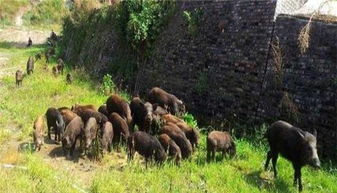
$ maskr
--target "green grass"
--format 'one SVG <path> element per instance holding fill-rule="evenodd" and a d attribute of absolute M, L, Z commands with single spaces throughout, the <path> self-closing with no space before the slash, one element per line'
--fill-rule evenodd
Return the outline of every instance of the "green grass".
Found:
<path fill-rule="evenodd" d="M 151 165 L 146 169 L 144 165 L 135 159 L 123 167 L 118 164 L 117 160 L 108 156 L 103 159 L 101 166 L 97 168 L 96 175 L 92 176 L 93 180 L 85 184 L 80 184 L 89 192 L 179 192 L 238 192 L 242 193 L 265 192 L 297 192 L 296 188 L 292 186 L 293 176 L 293 170 L 291 164 L 282 157 L 278 162 L 279 179 L 273 179 L 272 172 L 266 172 L 262 170 L 267 149 L 264 145 L 266 142 L 253 142 L 256 140 L 236 139 L 237 149 L 237 154 L 235 158 L 222 160 L 221 156 L 217 156 L 217 162 L 206 163 L 206 153 L 205 144 L 206 136 L 202 133 L 200 146 L 191 159 L 182 161 L 181 165 L 177 166 L 168 161 L 162 166 Z M 65 75 L 54 77 L 49 69 L 47 73 L 43 68 L 44 62 L 38 61 L 34 74 L 24 79 L 22 87 L 16 88 L 14 74 L 0 78 L 0 144 L 6 142 L 16 135 L 21 139 L 29 139 L 34 119 L 39 115 L 44 114 L 48 107 L 70 106 L 75 103 L 100 105 L 108 98 L 100 93 L 99 84 L 91 79 L 81 71 L 71 71 L 75 76 L 73 85 L 67 85 L 65 81 Z M 54 169 L 41 154 L 19 153 L 18 158 L 11 158 L 17 164 L 28 168 L 0 169 L 0 192 L 45 192 L 49 193 L 60 192 L 78 192 L 73 185 L 80 176 L 76 176 L 65 168 Z M 302 176 L 304 188 L 304 192 L 322 193 L 337 192 L 337 173 L 335 167 L 323 163 L 324 169 L 317 171 L 305 166 L 302 170 Z M 41 51 L 43 47 L 39 46 L 28 49 L 16 48 L 5 43 L 0 43 L 0 53 L 10 56 L 8 62 L 9 66 L 19 66 L 20 69 L 24 69 L 28 56 Z M 123 97 L 129 98 L 124 92 Z M 188 119 L 194 121 L 190 116 Z M 72 162 L 68 164 L 77 164 Z"/>

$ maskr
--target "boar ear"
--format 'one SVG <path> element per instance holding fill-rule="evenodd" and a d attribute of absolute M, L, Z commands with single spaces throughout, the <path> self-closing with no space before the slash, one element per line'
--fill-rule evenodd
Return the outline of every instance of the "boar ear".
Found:
<path fill-rule="evenodd" d="M 315 129 L 313 129 L 313 133 L 312 133 L 316 138 L 317 136 L 317 130 Z"/>
<path fill-rule="evenodd" d="M 305 136 L 303 135 L 304 134 L 299 131 L 296 132 L 299 134 L 302 139 L 305 139 Z"/>

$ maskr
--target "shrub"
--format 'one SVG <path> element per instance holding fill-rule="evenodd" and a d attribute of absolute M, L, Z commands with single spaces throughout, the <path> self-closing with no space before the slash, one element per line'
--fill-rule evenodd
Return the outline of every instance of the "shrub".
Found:
<path fill-rule="evenodd" d="M 142 56 L 147 55 L 148 50 L 151 46 L 154 41 L 167 23 L 169 16 L 173 13 L 174 9 L 174 1 L 153 1 L 131 0 L 123 1 L 117 6 L 115 18 L 117 30 L 121 39 L 127 42 L 130 47 L 135 51 Z"/>
<path fill-rule="evenodd" d="M 185 113 L 183 116 L 183 120 L 191 127 L 195 128 L 199 126 L 198 125 L 197 121 L 192 114 L 188 113 Z"/>
<path fill-rule="evenodd" d="M 70 13 L 69 12 L 68 10 L 65 6 L 65 4 L 63 0 L 45 0 L 33 7 L 33 9 L 29 11 L 24 15 L 24 19 L 27 24 L 31 24 L 35 25 L 40 24 L 56 24 L 61 23 L 63 18 Z"/>

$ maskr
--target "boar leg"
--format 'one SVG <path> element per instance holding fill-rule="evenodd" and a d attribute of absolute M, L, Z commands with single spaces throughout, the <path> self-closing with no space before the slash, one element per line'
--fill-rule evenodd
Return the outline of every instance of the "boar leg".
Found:
<path fill-rule="evenodd" d="M 271 158 L 272 158 L 271 152 L 270 150 L 267 154 L 267 157 L 266 162 L 264 167 L 265 171 L 268 169 L 269 163 Z"/>
<path fill-rule="evenodd" d="M 272 157 L 272 161 L 274 173 L 274 177 L 277 178 L 277 174 L 276 165 L 278 157 L 278 153 L 273 153 Z"/>

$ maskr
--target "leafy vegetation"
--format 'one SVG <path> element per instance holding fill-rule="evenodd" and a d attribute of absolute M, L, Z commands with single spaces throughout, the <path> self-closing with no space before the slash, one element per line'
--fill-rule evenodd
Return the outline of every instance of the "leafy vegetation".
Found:
<path fill-rule="evenodd" d="M 188 26 L 188 31 L 191 36 L 195 36 L 198 32 L 200 24 L 200 21 L 203 14 L 203 10 L 199 8 L 197 8 L 192 11 L 185 11 L 183 12 L 183 16 Z"/>
<path fill-rule="evenodd" d="M 115 91 L 116 87 L 116 86 L 113 81 L 112 78 L 113 77 L 109 74 L 107 74 L 103 76 L 102 86 L 101 88 L 101 92 L 106 95 L 108 95 L 114 92 L 112 91 Z"/>
<path fill-rule="evenodd" d="M 57 24 L 61 24 L 62 22 L 63 17 L 67 15 L 69 11 L 66 7 L 64 1 L 62 0 L 44 0 L 39 3 L 24 15 L 24 19 L 27 25 L 46 25 Z"/>
<path fill-rule="evenodd" d="M 28 5 L 29 4 L 27 0 L 0 0 L 0 21 L 3 26 L 6 25 L 12 24 L 16 15 L 20 9 Z"/>
<path fill-rule="evenodd" d="M 120 38 L 126 42 L 141 56 L 149 53 L 145 53 L 150 47 L 151 49 L 152 44 L 159 34 L 167 24 L 169 18 L 174 11 L 175 6 L 175 1 L 154 1 L 132 0 L 127 1 L 123 1 L 117 6 L 115 18 L 117 30 L 118 30 Z"/>

